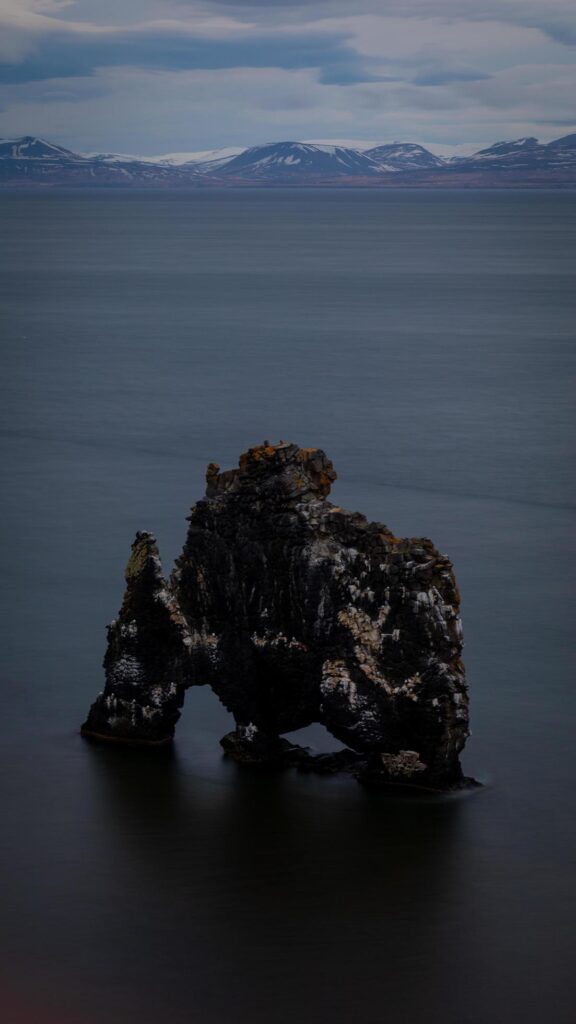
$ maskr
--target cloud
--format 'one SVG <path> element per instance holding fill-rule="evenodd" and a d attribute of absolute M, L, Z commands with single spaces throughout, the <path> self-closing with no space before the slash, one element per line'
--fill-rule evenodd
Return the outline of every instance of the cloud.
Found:
<path fill-rule="evenodd" d="M 0 0 L 0 81 L 4 82 L 0 132 L 11 134 L 34 132 L 50 135 L 73 148 L 132 149 L 142 152 L 248 144 L 278 138 L 342 137 L 429 140 L 450 144 L 542 133 L 552 136 L 554 123 L 569 123 L 575 79 L 576 12 L 572 0 L 419 0 L 288 0 L 245 3 L 237 0 L 66 0 Z"/>
<path fill-rule="evenodd" d="M 474 81 L 480 81 L 490 79 L 492 75 L 479 71 L 461 69 L 461 70 L 446 68 L 436 68 L 423 71 L 416 75 L 413 79 L 414 84 L 422 86 L 436 86 L 451 83 Z"/>
<path fill-rule="evenodd" d="M 576 46 L 576 17 L 574 22 L 569 22 L 561 18 L 556 21 L 551 21 L 543 20 L 540 26 L 543 32 L 545 32 L 550 38 L 559 43 L 566 46 Z"/>
<path fill-rule="evenodd" d="M 229 19 L 196 20 L 190 23 L 164 21 L 130 27 L 57 22 L 52 19 L 37 20 L 33 15 L 33 21 L 24 23 L 12 24 L 11 48 L 4 48 L 0 62 L 0 82 L 13 83 L 90 75 L 98 68 L 120 66 L 173 70 L 276 67 L 283 69 L 318 68 L 321 80 L 334 84 L 380 80 L 383 76 L 372 60 L 366 60 L 349 44 L 347 31 L 310 30 L 302 33 L 299 29 L 262 32 L 257 26 L 239 23 Z"/>
<path fill-rule="evenodd" d="M 354 0 L 354 15 L 373 14 L 386 17 L 419 18 L 436 18 L 455 22 L 480 23 L 486 21 L 493 21 L 539 29 L 565 45 L 574 45 L 574 34 L 576 30 L 576 11 L 573 0 L 394 0 Z M 203 7 L 216 10 L 234 10 L 237 15 L 248 16 L 252 11 L 270 20 L 308 17 L 308 18 L 349 15 L 351 6 L 349 0 L 235 0 L 207 0 Z M 180 0 L 179 7 L 195 6 L 196 0 Z"/>

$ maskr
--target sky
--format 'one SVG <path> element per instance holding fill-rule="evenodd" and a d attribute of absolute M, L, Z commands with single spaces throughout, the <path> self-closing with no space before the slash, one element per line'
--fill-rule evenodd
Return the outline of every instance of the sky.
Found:
<path fill-rule="evenodd" d="M 249 145 L 279 140 L 413 141 L 447 147 L 484 144 L 533 135 L 545 141 L 576 131 L 576 0 L 252 0 L 24 0 L 0 0 L 0 138 L 35 134 L 78 151 L 122 152 L 147 155 Z"/>

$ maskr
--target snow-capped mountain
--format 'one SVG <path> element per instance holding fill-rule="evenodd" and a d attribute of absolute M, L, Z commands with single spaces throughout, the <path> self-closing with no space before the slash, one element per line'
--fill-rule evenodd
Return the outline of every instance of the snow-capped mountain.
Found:
<path fill-rule="evenodd" d="M 533 137 L 524 137 L 519 139 L 510 141 L 500 141 L 493 144 L 489 147 L 479 150 L 474 156 L 485 159 L 499 159 L 519 156 L 524 156 L 531 152 L 542 148 L 537 138 Z"/>
<path fill-rule="evenodd" d="M 336 146 L 321 146 L 295 142 L 279 142 L 249 148 L 220 167 L 220 176 L 228 178 L 275 181 L 313 179 L 329 179 L 343 177 L 373 177 L 379 173 L 379 168 L 376 162 L 359 151 Z"/>
<path fill-rule="evenodd" d="M 440 156 L 434 154 L 419 144 L 411 143 L 393 143 L 378 146 L 365 151 L 364 155 L 370 158 L 377 163 L 381 170 L 395 172 L 411 170 L 425 170 L 443 166 L 446 161 Z"/>
<path fill-rule="evenodd" d="M 133 157 L 114 154 L 79 154 L 37 137 L 26 136 L 18 139 L 0 140 L 0 184 L 81 185 L 139 185 L 146 186 L 192 184 L 200 177 L 194 166 L 172 167 L 149 162 Z"/>
<path fill-rule="evenodd" d="M 75 153 L 61 146 L 34 136 L 0 140 L 0 186 L 37 185 L 180 187 L 202 187 L 243 185 L 321 184 L 384 187 L 407 186 L 458 186 L 507 187 L 516 185 L 576 187 L 576 137 L 574 133 L 544 144 L 532 137 L 496 143 L 471 155 L 442 156 L 417 143 L 393 143 L 362 149 L 335 144 L 286 141 L 256 146 L 245 150 L 234 147 L 219 150 L 179 152 L 156 157 L 147 157 L 110 153 Z"/>
<path fill-rule="evenodd" d="M 461 158 L 470 162 L 489 164 L 500 163 L 519 165 L 525 166 L 527 162 L 531 163 L 541 150 L 545 150 L 546 146 L 541 145 L 535 137 L 527 137 L 516 140 L 496 142 L 489 147 L 482 149 L 466 158 Z"/>
<path fill-rule="evenodd" d="M 0 139 L 0 159 L 20 159 L 43 160 L 78 161 L 80 156 L 65 148 L 33 136 L 25 136 L 17 139 Z"/>
<path fill-rule="evenodd" d="M 548 172 L 572 168 L 576 169 L 576 133 L 555 140 L 547 144 L 541 144 L 534 136 L 507 142 L 498 142 L 472 155 L 458 160 L 459 170 L 486 169 L 497 172 L 520 172 L 541 171 Z"/>
<path fill-rule="evenodd" d="M 572 167 L 576 166 L 576 132 L 548 143 L 546 148 L 551 166 L 555 168 Z"/>

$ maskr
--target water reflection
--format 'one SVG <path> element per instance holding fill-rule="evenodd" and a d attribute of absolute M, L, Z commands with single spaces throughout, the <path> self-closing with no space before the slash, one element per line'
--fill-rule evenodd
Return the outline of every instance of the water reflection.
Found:
<path fill-rule="evenodd" d="M 242 1020 L 270 1021 L 269 998 L 282 996 L 273 1019 L 317 1019 L 327 1013 L 335 1021 L 349 1021 L 360 1006 L 377 1007 L 384 991 L 393 999 L 421 1004 L 423 986 L 438 997 L 444 983 L 450 917 L 460 884 L 462 802 L 455 800 L 394 800 L 351 784 L 331 786 L 330 780 L 245 770 L 224 763 L 220 780 L 208 782 L 187 774 L 178 753 L 139 752 L 135 757 L 115 748 L 87 747 L 98 810 L 120 882 L 113 893 L 117 918 L 131 938 L 123 961 L 126 984 L 142 994 L 143 1020 L 154 1019 L 153 1007 L 164 1003 L 177 1020 L 189 1020 L 189 1006 L 201 1008 L 201 1021 L 219 1022 L 242 1007 Z M 142 977 L 140 965 L 152 955 L 163 960 L 169 947 L 172 964 L 163 963 L 163 981 L 157 985 L 152 973 Z M 405 991 L 406 963 L 419 972 L 417 991 Z"/>

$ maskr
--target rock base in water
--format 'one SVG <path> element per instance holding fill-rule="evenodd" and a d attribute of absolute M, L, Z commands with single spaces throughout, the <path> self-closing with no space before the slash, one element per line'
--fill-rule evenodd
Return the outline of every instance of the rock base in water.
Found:
<path fill-rule="evenodd" d="M 236 732 L 230 732 L 220 742 L 227 756 L 240 764 L 266 768 L 296 768 L 299 772 L 326 775 L 347 773 L 366 785 L 385 787 L 393 786 L 434 793 L 478 788 L 480 784 L 475 780 L 460 773 L 449 785 L 446 781 L 440 789 L 418 784 L 414 779 L 412 773 L 390 772 L 377 756 L 370 756 L 345 748 L 334 752 L 316 753 L 309 749 L 280 738 L 274 745 L 256 753 L 245 745 Z M 405 752 L 401 760 L 410 769 L 417 757 L 414 752 Z"/>

